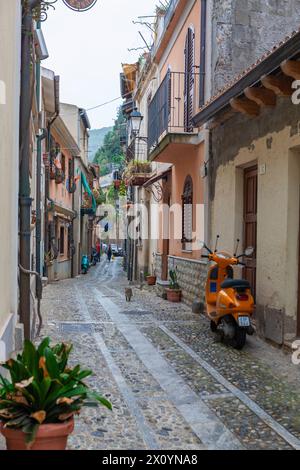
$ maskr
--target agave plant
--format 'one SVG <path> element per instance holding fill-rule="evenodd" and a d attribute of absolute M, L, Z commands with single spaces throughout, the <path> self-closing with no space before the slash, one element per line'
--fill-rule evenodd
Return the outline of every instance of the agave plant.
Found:
<path fill-rule="evenodd" d="M 177 275 L 177 271 L 173 269 L 169 271 L 170 281 L 170 289 L 175 290 L 180 290 L 180 287 L 178 281 Z"/>
<path fill-rule="evenodd" d="M 1 366 L 9 371 L 11 380 L 7 380 L 0 373 L 0 419 L 6 427 L 22 430 L 25 434 L 26 444 L 30 447 L 33 443 L 40 424 L 61 423 L 71 419 L 75 414 L 79 414 L 82 407 L 87 406 L 96 407 L 100 404 L 111 410 L 113 405 L 105 398 L 92 390 L 82 381 L 94 373 L 90 370 L 82 370 L 80 364 L 73 367 L 68 367 L 68 361 L 72 348 L 71 344 L 63 343 L 50 347 L 50 338 L 45 338 L 37 349 L 31 341 L 25 341 L 23 352 L 14 359 L 10 359 Z"/>

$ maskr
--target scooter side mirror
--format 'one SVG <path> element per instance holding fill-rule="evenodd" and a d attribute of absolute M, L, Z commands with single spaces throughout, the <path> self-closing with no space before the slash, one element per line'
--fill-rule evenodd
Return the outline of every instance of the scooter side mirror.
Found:
<path fill-rule="evenodd" d="M 253 256 L 254 252 L 254 248 L 252 247 L 248 247 L 245 251 L 245 256 L 249 257 Z"/>

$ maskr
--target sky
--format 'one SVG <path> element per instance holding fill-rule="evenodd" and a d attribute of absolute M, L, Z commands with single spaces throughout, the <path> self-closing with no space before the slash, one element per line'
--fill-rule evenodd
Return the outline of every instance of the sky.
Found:
<path fill-rule="evenodd" d="M 43 23 L 43 30 L 49 54 L 49 59 L 43 61 L 43 66 L 52 70 L 60 77 L 60 98 L 62 102 L 74 104 L 87 109 L 111 100 L 120 97 L 120 84 L 119 75 L 121 71 L 121 63 L 134 63 L 143 51 L 128 52 L 128 48 L 144 47 L 143 39 L 138 35 L 141 30 L 147 41 L 151 44 L 151 33 L 145 25 L 133 25 L 132 20 L 138 20 L 138 16 L 153 15 L 159 0 L 98 0 L 95 6 L 89 11 L 79 13 L 69 10 L 64 4 L 62 0 L 58 0 L 54 10 L 49 9 L 47 21 Z M 87 111 L 93 128 L 99 128 L 113 125 L 117 109 L 123 100 L 119 100 L 95 110 Z"/>

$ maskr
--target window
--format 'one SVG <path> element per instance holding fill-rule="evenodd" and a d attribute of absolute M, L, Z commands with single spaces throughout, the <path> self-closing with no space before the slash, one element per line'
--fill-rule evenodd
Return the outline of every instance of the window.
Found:
<path fill-rule="evenodd" d="M 74 176 L 74 161 L 71 157 L 69 160 L 68 158 L 68 176 L 71 182 L 73 180 Z"/>
<path fill-rule="evenodd" d="M 60 228 L 60 243 L 59 241 L 60 253 L 62 255 L 64 255 L 65 251 L 65 228 L 66 227 L 62 226 Z"/>
<path fill-rule="evenodd" d="M 182 250 L 192 251 L 193 231 L 193 182 L 191 176 L 187 176 L 186 181 L 185 179 L 184 189 L 182 197 Z"/>
<path fill-rule="evenodd" d="M 65 175 L 66 171 L 66 159 L 64 154 L 62 154 L 61 157 L 61 168 L 64 175 Z"/>
<path fill-rule="evenodd" d="M 194 82 L 195 74 L 194 76 L 195 56 L 195 36 L 194 31 L 192 27 L 190 27 L 187 32 L 185 46 L 185 74 L 184 97 L 184 128 L 185 132 L 193 132 L 193 126 L 192 121 L 194 110 Z"/>

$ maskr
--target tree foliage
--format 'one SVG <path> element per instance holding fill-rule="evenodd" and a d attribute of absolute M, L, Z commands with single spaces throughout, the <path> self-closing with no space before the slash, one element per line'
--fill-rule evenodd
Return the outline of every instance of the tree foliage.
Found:
<path fill-rule="evenodd" d="M 103 146 L 97 151 L 94 159 L 94 163 L 100 164 L 100 172 L 101 176 L 108 174 L 112 171 L 112 165 L 118 165 L 122 168 L 125 158 L 120 143 L 120 131 L 125 122 L 125 119 L 122 112 L 121 108 L 119 108 L 116 120 L 112 131 L 109 132 L 105 137 Z"/>

